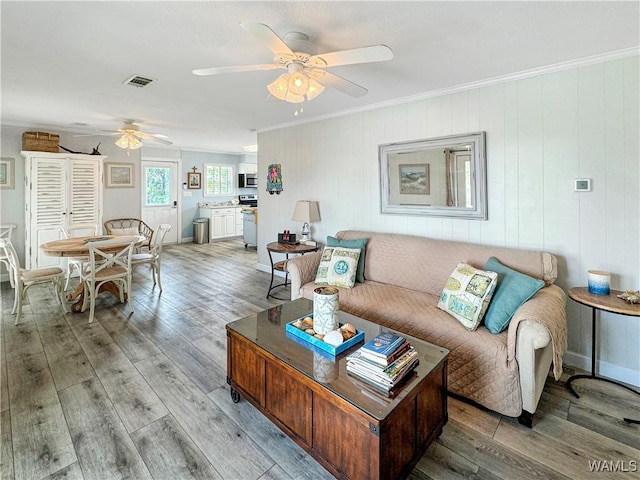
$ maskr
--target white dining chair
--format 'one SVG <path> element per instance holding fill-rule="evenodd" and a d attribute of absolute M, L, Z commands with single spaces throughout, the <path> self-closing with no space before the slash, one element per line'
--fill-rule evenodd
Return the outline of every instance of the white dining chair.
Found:
<path fill-rule="evenodd" d="M 11 242 L 12 232 L 15 227 L 16 229 L 16 224 L 0 224 L 0 239 L 5 239 Z M 4 250 L 0 250 L 0 263 L 5 265 L 9 275 L 10 284 L 12 288 L 15 288 L 14 281 L 14 276 L 11 270 L 10 264 L 6 254 Z"/>
<path fill-rule="evenodd" d="M 66 227 L 61 227 L 60 230 L 64 239 L 86 236 L 95 236 L 99 234 L 100 228 L 100 224 L 86 223 L 81 223 Z M 68 261 L 64 288 L 65 292 L 69 287 L 70 280 L 74 269 L 78 269 L 78 272 L 82 272 L 89 260 L 88 256 L 81 256 L 77 257 L 67 257 Z"/>
<path fill-rule="evenodd" d="M 57 299 L 64 307 L 63 292 L 62 287 L 64 274 L 63 270 L 57 267 L 51 267 L 32 270 L 28 270 L 20 268 L 18 257 L 14 247 L 6 238 L 0 238 L 0 248 L 5 254 L 10 266 L 10 270 L 13 274 L 15 288 L 14 297 L 14 302 L 12 314 L 16 314 L 15 325 L 19 324 L 22 314 L 22 305 L 26 297 L 27 291 L 31 286 L 39 284 L 51 283 L 54 287 Z"/>
<path fill-rule="evenodd" d="M 161 224 L 154 233 L 151 242 L 149 253 L 136 253 L 132 255 L 132 268 L 144 264 L 149 264 L 151 268 L 154 285 L 157 283 L 160 292 L 162 292 L 162 285 L 160 276 L 161 270 L 161 255 L 164 238 L 171 228 L 171 224 Z"/>
<path fill-rule="evenodd" d="M 124 294 L 126 290 L 130 312 L 133 313 L 133 304 L 131 294 L 131 258 L 136 243 L 140 241 L 140 237 L 135 236 L 131 237 L 123 237 L 106 240 L 88 242 L 87 246 L 89 250 L 89 261 L 81 276 L 84 283 L 84 299 L 81 311 L 85 311 L 88 303 L 90 307 L 89 323 L 94 322 L 95 302 L 101 286 L 108 282 L 112 282 L 118 285 L 120 302 L 125 303 Z M 122 245 L 122 248 L 115 251 L 108 251 L 115 245 Z"/>

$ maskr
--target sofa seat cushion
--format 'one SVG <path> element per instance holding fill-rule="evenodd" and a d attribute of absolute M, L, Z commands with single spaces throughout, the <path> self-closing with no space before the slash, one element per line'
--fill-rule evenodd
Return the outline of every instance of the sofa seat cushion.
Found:
<path fill-rule="evenodd" d="M 507 361 L 507 331 L 492 335 L 483 325 L 473 332 L 468 331 L 454 318 L 437 307 L 439 296 L 367 280 L 351 289 L 340 289 L 339 302 L 341 310 L 445 348 L 450 351 L 448 373 L 448 390 L 508 416 L 517 416 L 521 413 L 522 398 L 516 361 Z M 303 285 L 303 297 L 313 299 L 314 282 Z"/>

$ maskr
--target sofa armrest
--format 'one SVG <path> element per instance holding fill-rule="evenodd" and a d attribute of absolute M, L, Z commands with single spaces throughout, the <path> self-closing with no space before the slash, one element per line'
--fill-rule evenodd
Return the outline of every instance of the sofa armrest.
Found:
<path fill-rule="evenodd" d="M 508 334 L 509 359 L 517 359 L 522 393 L 523 410 L 534 414 L 546 380 L 551 364 L 554 363 L 554 370 L 562 372 L 562 356 L 566 343 L 566 297 L 563 291 L 554 284 L 541 290 L 515 313 L 510 323 Z"/>
<path fill-rule="evenodd" d="M 315 280 L 317 270 L 320 263 L 321 256 L 321 252 L 314 252 L 288 259 L 286 267 L 288 272 L 289 272 L 291 284 L 291 301 L 301 297 L 301 287 L 306 284 Z"/>

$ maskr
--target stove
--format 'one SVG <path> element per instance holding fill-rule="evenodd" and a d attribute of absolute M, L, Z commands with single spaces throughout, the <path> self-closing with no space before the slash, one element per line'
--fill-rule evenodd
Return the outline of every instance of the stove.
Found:
<path fill-rule="evenodd" d="M 257 194 L 244 194 L 238 196 L 239 204 L 239 205 L 244 206 L 246 206 L 257 207 L 258 199 L 258 198 Z"/>

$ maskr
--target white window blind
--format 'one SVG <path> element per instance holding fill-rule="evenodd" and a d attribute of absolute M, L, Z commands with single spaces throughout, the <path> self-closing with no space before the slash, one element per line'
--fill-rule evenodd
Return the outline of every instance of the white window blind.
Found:
<path fill-rule="evenodd" d="M 227 195 L 233 195 L 234 191 L 234 167 L 230 165 L 205 164 L 204 169 L 204 196 Z"/>

